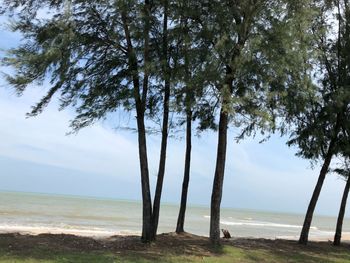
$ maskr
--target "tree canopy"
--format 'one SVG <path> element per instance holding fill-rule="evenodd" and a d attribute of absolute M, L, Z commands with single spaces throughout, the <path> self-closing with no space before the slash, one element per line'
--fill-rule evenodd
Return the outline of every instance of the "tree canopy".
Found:
<path fill-rule="evenodd" d="M 168 134 L 173 124 L 181 126 L 186 122 L 187 135 L 186 168 L 185 176 L 189 179 L 190 140 L 193 121 L 199 130 L 212 129 L 218 132 L 217 156 L 211 203 L 210 239 L 216 244 L 220 239 L 220 206 L 223 186 L 229 125 L 235 126 L 239 132 L 238 140 L 259 132 L 270 134 L 278 130 L 283 135 L 290 135 L 288 145 L 298 145 L 298 156 L 315 161 L 321 160 L 323 164 L 320 175 L 305 221 L 301 241 L 306 242 L 312 216 L 323 181 L 334 155 L 349 158 L 350 99 L 350 7 L 347 0 L 337 1 L 254 0 L 240 1 L 225 0 L 197 1 L 151 0 L 116 0 L 90 1 L 70 0 L 16 1 L 4 0 L 0 12 L 13 16 L 11 30 L 20 32 L 23 37 L 21 44 L 9 51 L 2 63 L 15 69 L 14 74 L 6 77 L 20 96 L 32 83 L 48 86 L 46 93 L 38 103 L 33 106 L 29 116 L 39 115 L 56 95 L 60 100 L 60 110 L 70 106 L 75 109 L 76 114 L 71 123 L 72 132 L 76 132 L 118 110 L 126 111 L 136 115 L 143 204 L 143 241 L 150 241 L 154 239 L 157 229 L 166 158 Z M 161 122 L 162 136 L 157 184 L 153 206 L 151 200 L 148 169 L 146 129 L 146 120 Z M 175 124 L 169 120 L 170 112 L 181 120 Z"/>

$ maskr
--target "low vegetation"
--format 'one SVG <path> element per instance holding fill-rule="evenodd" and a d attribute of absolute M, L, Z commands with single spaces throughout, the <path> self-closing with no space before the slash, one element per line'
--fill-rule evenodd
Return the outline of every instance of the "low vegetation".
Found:
<path fill-rule="evenodd" d="M 240 239 L 222 240 L 223 245 L 216 247 L 211 245 L 208 238 L 185 233 L 180 235 L 171 233 L 158 236 L 156 242 L 149 244 L 141 243 L 138 236 L 116 236 L 105 239 L 96 240 L 91 238 L 80 237 L 69 235 L 58 235 L 44 234 L 36 236 L 13 234 L 0 234 L 0 262 L 38 262 L 42 263 L 47 262 L 138 262 L 318 262 L 350 262 L 350 256 L 349 252 L 350 245 L 346 244 L 339 247 L 332 246 L 330 242 L 310 242 L 309 246 L 298 245 L 297 241 L 257 239 Z"/>

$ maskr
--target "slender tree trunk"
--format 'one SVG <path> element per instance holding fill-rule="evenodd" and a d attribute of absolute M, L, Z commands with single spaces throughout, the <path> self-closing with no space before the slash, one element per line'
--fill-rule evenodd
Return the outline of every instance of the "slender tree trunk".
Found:
<path fill-rule="evenodd" d="M 161 147 L 159 165 L 158 172 L 157 181 L 154 200 L 153 206 L 152 221 L 152 240 L 156 240 L 155 239 L 157 232 L 159 219 L 160 205 L 165 170 L 166 156 L 168 136 L 169 110 L 170 88 L 170 81 L 168 59 L 168 34 L 167 30 L 168 20 L 168 1 L 166 0 L 164 2 L 164 8 L 163 31 L 163 56 L 164 70 L 163 70 L 165 78 L 164 87 L 164 94 L 163 113 L 162 132 Z"/>
<path fill-rule="evenodd" d="M 319 175 L 318 180 L 308 207 L 306 215 L 304 221 L 303 226 L 299 240 L 299 243 L 302 244 L 306 245 L 308 241 L 309 232 L 311 225 L 312 220 L 314 211 L 321 191 L 323 184 L 325 178 L 328 171 L 328 170 L 332 157 L 333 154 L 328 154 L 324 162 Z"/>
<path fill-rule="evenodd" d="M 220 242 L 220 206 L 221 202 L 223 185 L 225 166 L 226 155 L 227 141 L 228 119 L 228 113 L 223 109 L 224 105 L 221 109 L 220 115 L 219 126 L 218 139 L 217 156 L 215 173 L 212 192 L 211 201 L 211 206 L 210 229 L 210 239 L 213 244 L 218 245 Z"/>
<path fill-rule="evenodd" d="M 187 200 L 188 188 L 190 176 L 191 151 L 191 145 L 192 137 L 191 139 L 192 125 L 192 115 L 191 106 L 186 106 L 188 107 L 186 117 L 186 141 L 185 160 L 184 179 L 183 177 L 182 191 L 180 208 L 177 222 L 176 233 L 183 233 L 184 231 L 185 211 L 186 213 Z"/>
<path fill-rule="evenodd" d="M 341 125 L 341 114 L 338 112 L 334 131 L 334 135 L 330 142 L 320 173 L 311 199 L 307 210 L 299 240 L 299 244 L 303 244 L 306 245 L 308 241 L 309 232 L 311 225 L 314 211 L 321 191 L 323 184 L 325 178 L 327 173 L 334 153 L 334 149 L 337 139 L 338 135 Z"/>
<path fill-rule="evenodd" d="M 146 109 L 146 103 L 148 90 L 149 80 L 149 71 L 145 69 L 142 87 L 142 96 L 140 95 L 140 91 L 138 91 L 136 103 L 136 107 L 139 109 L 137 113 L 137 119 L 139 142 L 139 152 L 140 158 L 141 176 L 143 203 L 143 219 L 142 242 L 150 242 L 152 239 L 152 202 L 150 190 L 149 175 L 147 155 L 146 133 L 145 124 L 145 118 L 144 114 Z M 149 0 L 145 0 L 144 3 L 145 23 L 144 40 L 144 60 L 145 68 L 147 68 L 147 64 L 149 63 L 149 42 L 150 20 L 150 13 L 151 5 Z M 135 62 L 137 59 L 135 56 Z"/>
<path fill-rule="evenodd" d="M 144 122 L 144 117 L 142 113 L 139 113 L 137 117 L 138 135 L 139 156 L 140 164 L 141 176 L 142 198 L 143 209 L 142 226 L 142 236 L 141 238 L 143 242 L 147 242 L 151 241 L 151 234 L 152 226 L 151 222 L 152 208 L 151 204 L 152 204 L 151 196 L 150 191 L 149 176 L 147 155 L 146 138 L 146 132 Z"/>
<path fill-rule="evenodd" d="M 145 126 L 145 115 L 144 117 L 148 86 L 148 72 L 145 71 L 142 88 L 142 97 L 140 93 L 140 80 L 138 72 L 138 67 L 137 58 L 133 47 L 131 34 L 129 30 L 129 19 L 125 9 L 121 14 L 122 17 L 123 27 L 127 44 L 128 58 L 129 68 L 132 73 L 132 77 L 135 103 L 136 107 L 137 122 L 138 140 L 139 156 L 141 179 L 142 201 L 142 234 L 141 239 L 143 242 L 147 242 L 151 241 L 152 233 L 152 201 L 150 192 L 149 175 L 147 153 L 146 131 Z M 146 19 L 144 56 L 145 64 L 148 62 L 149 28 L 149 15 L 150 5 L 149 0 L 145 0 L 145 14 Z"/>
<path fill-rule="evenodd" d="M 154 240 L 156 236 L 157 232 L 158 224 L 159 220 L 160 204 L 162 191 L 163 183 L 165 173 L 166 153 L 167 149 L 168 129 L 169 110 L 169 106 L 170 88 L 168 82 L 165 88 L 164 104 L 164 108 L 162 130 L 161 148 L 159 165 L 157 181 L 154 200 L 153 206 L 152 223 L 153 228 L 152 231 L 152 240 Z"/>
<path fill-rule="evenodd" d="M 181 19 L 181 23 L 185 30 L 184 34 L 185 38 L 184 52 L 185 72 L 185 90 L 186 96 L 185 100 L 186 106 L 186 143 L 185 156 L 184 175 L 183 180 L 180 206 L 176 228 L 176 233 L 180 234 L 185 232 L 184 227 L 185 218 L 187 203 L 188 190 L 190 175 L 191 156 L 192 142 L 192 104 L 194 101 L 193 87 L 189 86 L 191 75 L 189 56 L 189 42 L 190 36 L 188 26 L 188 17 L 182 16 Z"/>
<path fill-rule="evenodd" d="M 336 246 L 339 246 L 341 242 L 341 238 L 343 221 L 345 213 L 346 205 L 350 187 L 350 176 L 348 176 L 344 190 L 341 203 L 337 221 L 336 231 L 335 233 L 334 240 L 333 244 Z"/>
<path fill-rule="evenodd" d="M 216 245 L 220 245 L 220 208 L 222 196 L 225 168 L 227 145 L 228 119 L 228 115 L 227 108 L 229 105 L 229 98 L 233 92 L 233 88 L 234 72 L 231 66 L 227 65 L 226 68 L 226 85 L 222 86 L 220 91 L 222 99 L 222 104 L 220 112 L 218 138 L 217 155 L 215 172 L 211 198 L 210 230 L 210 240 L 212 244 Z"/>

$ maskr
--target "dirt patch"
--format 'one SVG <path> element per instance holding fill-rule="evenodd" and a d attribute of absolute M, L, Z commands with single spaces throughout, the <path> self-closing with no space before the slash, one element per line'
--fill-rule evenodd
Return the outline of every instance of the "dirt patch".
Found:
<path fill-rule="evenodd" d="M 10 234 L 0 234 L 0 248 L 12 252 L 23 254 L 37 248 L 50 250 L 57 252 L 110 252 L 118 254 L 129 254 L 134 253 L 140 255 L 146 254 L 148 257 L 156 257 L 165 253 L 177 255 L 187 255 L 208 256 L 220 254 L 220 249 L 212 247 L 208 238 L 187 233 L 181 234 L 169 233 L 158 235 L 156 242 L 148 244 L 142 243 L 139 236 L 114 236 L 102 239 L 97 239 L 72 235 L 60 234 L 25 235 L 16 233 Z M 308 246 L 299 245 L 296 241 L 283 240 L 253 239 L 237 238 L 239 239 L 222 240 L 222 244 L 232 246 L 246 250 L 251 250 L 262 249 L 285 255 L 302 251 L 306 251 L 324 254 L 325 253 L 338 251 L 337 249 L 328 242 L 310 242 Z M 345 244 L 340 249 L 344 250 L 344 246 L 350 250 L 350 244 Z"/>

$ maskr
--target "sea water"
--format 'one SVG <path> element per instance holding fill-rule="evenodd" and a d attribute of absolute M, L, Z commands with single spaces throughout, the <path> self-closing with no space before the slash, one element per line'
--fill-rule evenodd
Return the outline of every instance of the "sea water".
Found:
<path fill-rule="evenodd" d="M 100 237 L 116 235 L 140 235 L 142 220 L 142 207 L 140 201 L 134 201 L 67 196 L 29 193 L 0 192 L 0 232 L 16 232 L 32 234 L 47 233 L 61 233 Z M 222 208 L 221 213 L 221 228 L 228 229 L 233 237 L 282 238 L 295 239 L 299 236 L 304 217 L 303 215 L 284 213 L 267 212 Z M 186 212 L 185 230 L 194 234 L 208 236 L 209 231 L 210 211 L 208 207 L 189 205 Z M 310 232 L 310 238 L 321 240 L 332 239 L 336 223 L 336 217 L 315 216 Z M 158 233 L 171 232 L 175 230 L 179 206 L 172 204 L 162 204 L 161 208 Z M 344 220 L 343 234 L 349 237 L 350 227 L 349 220 Z"/>

